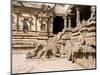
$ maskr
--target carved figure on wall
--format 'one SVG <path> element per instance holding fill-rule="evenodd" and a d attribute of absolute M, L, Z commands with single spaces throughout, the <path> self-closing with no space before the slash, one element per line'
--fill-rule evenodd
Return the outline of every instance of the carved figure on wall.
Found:
<path fill-rule="evenodd" d="M 23 25 L 23 31 L 24 33 L 28 32 L 29 28 L 28 29 L 28 24 L 26 23 L 30 20 L 28 18 L 24 18 Z"/>
<path fill-rule="evenodd" d="M 44 31 L 45 31 L 45 24 L 42 24 L 41 26 L 41 30 Z"/>

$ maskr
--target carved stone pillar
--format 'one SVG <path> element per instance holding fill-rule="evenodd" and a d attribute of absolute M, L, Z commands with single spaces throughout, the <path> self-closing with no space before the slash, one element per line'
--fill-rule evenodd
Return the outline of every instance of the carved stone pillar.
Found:
<path fill-rule="evenodd" d="M 69 15 L 68 20 L 68 28 L 71 28 L 71 17 Z"/>
<path fill-rule="evenodd" d="M 32 29 L 32 17 L 31 16 L 33 15 L 30 15 L 29 22 L 28 20 L 29 24 L 29 29 L 30 33 L 32 31 L 31 27 Z"/>
<path fill-rule="evenodd" d="M 19 29 L 19 19 L 20 13 L 16 13 L 17 17 L 16 16 L 17 20 L 16 23 L 17 21 L 16 27 L 18 31 Z"/>
<path fill-rule="evenodd" d="M 43 22 L 41 16 L 39 20 L 40 24 L 40 31 L 39 32 L 43 31 L 42 30 L 41 27 L 42 29 L 42 24 Z"/>
<path fill-rule="evenodd" d="M 16 21 L 17 17 L 15 13 L 12 13 L 12 30 L 17 30 L 16 25 Z"/>
<path fill-rule="evenodd" d="M 51 19 L 50 28 L 50 32 L 52 35 L 53 31 L 53 17 Z"/>
<path fill-rule="evenodd" d="M 62 17 L 64 18 L 64 29 L 68 28 L 67 27 L 67 20 L 66 16 Z"/>
<path fill-rule="evenodd" d="M 79 8 L 76 8 L 76 25 L 79 25 L 80 23 L 80 12 Z"/>
<path fill-rule="evenodd" d="M 35 29 L 37 32 L 37 19 L 38 15 L 35 15 Z"/>
<path fill-rule="evenodd" d="M 95 6 L 91 6 L 91 17 L 94 17 L 96 13 L 95 14 L 96 8 Z"/>
<path fill-rule="evenodd" d="M 47 27 L 48 23 L 48 19 L 47 17 L 44 21 L 45 25 L 45 31 L 48 32 L 48 25 Z"/>

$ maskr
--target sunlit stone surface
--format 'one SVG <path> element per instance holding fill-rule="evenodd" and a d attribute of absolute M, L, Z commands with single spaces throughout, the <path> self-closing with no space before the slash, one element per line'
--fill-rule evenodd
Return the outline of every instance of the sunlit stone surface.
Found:
<path fill-rule="evenodd" d="M 53 71 L 68 70 L 87 69 L 95 69 L 96 67 L 96 12 L 96 7 L 94 6 L 74 5 L 57 4 L 43 3 L 27 2 L 17 1 L 13 0 L 12 3 L 12 72 L 15 73 L 23 73 L 38 72 Z"/>

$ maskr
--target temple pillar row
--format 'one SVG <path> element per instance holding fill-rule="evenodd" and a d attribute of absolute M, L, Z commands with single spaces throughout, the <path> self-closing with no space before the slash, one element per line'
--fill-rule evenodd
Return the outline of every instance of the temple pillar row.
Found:
<path fill-rule="evenodd" d="M 20 21 L 20 19 L 22 14 L 21 13 L 14 13 L 16 15 L 16 23 L 15 24 L 16 26 L 15 27 L 16 27 L 16 30 L 20 30 L 20 26 L 23 26 L 23 22 L 22 21 Z M 70 17 L 66 15 L 66 16 L 63 17 L 64 20 L 64 28 L 67 28 L 68 27 L 68 28 L 71 28 L 71 16 Z M 81 21 L 80 21 L 80 8 L 79 7 L 76 7 L 75 13 L 76 12 L 76 25 L 80 25 L 80 23 Z M 35 19 L 33 19 L 34 21 L 33 21 L 34 26 L 32 26 L 33 27 L 33 30 L 31 30 L 31 28 L 30 29 L 31 31 L 38 31 L 38 26 L 37 25 L 39 25 L 37 24 L 37 20 L 38 20 L 38 15 L 32 15 L 35 16 Z M 49 21 L 52 23 L 46 24 L 46 22 L 43 23 L 47 26 L 47 25 L 50 25 L 50 27 L 49 29 L 48 32 L 53 33 L 53 15 L 52 18 L 50 17 Z M 96 6 L 91 6 L 91 17 L 94 17 L 96 15 L 96 12 L 95 11 L 96 11 Z M 20 25 L 20 22 L 22 22 L 21 24 L 22 24 L 22 25 Z M 44 16 L 42 15 L 43 17 L 45 17 L 45 13 Z M 43 29 L 44 29 L 44 26 L 43 26 Z M 69 14 L 70 15 L 70 13 Z M 69 20 L 67 21 L 67 20 Z M 67 25 L 67 24 L 69 24 Z M 46 28 L 48 28 L 46 27 Z M 31 17 L 31 16 L 30 17 Z M 67 22 L 68 22 L 68 23 Z M 30 26 L 30 25 L 29 25 Z M 22 28 L 21 28 L 22 29 Z M 47 30 L 47 29 L 46 30 Z"/>
<path fill-rule="evenodd" d="M 63 17 L 64 21 L 64 29 L 69 28 L 71 28 L 71 16 L 65 16 Z M 67 24 L 67 19 L 68 21 L 68 27 Z"/>

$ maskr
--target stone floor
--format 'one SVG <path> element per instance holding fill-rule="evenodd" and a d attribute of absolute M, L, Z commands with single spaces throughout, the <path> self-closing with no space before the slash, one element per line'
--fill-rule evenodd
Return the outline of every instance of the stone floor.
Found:
<path fill-rule="evenodd" d="M 43 59 L 25 59 L 25 54 L 17 54 L 13 53 L 12 56 L 12 73 L 23 73 L 38 72 L 53 71 L 67 70 L 71 70 L 84 69 L 83 67 L 75 63 L 71 63 L 73 62 L 66 60 L 68 59 L 62 58 L 57 58 Z"/>
<path fill-rule="evenodd" d="M 89 59 L 82 58 L 84 59 L 77 59 L 76 62 L 77 63 L 84 67 L 84 68 L 89 69 L 95 69 L 96 67 L 96 59 L 94 59 L 91 57 L 87 58 Z"/>

